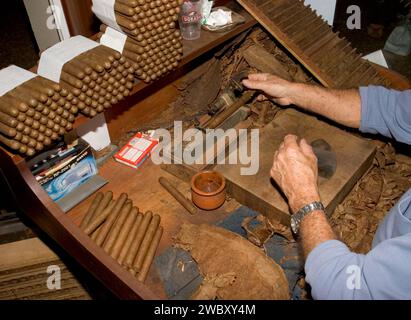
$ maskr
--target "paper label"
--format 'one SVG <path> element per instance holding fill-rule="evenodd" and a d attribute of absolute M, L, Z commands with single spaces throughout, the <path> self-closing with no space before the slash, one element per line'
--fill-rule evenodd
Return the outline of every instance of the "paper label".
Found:
<path fill-rule="evenodd" d="M 100 39 L 100 43 L 117 51 L 121 53 L 123 53 L 124 48 L 127 40 L 127 36 L 124 34 L 118 31 L 111 28 L 112 27 L 107 27 L 107 28 L 104 34 Z"/>
<path fill-rule="evenodd" d="M 69 39 L 59 43 L 48 49 L 42 53 L 39 64 L 37 73 L 42 76 L 58 83 L 60 82 L 61 71 L 62 71 L 64 64 L 70 61 L 77 56 L 100 45 L 100 44 L 85 37 L 81 36 L 76 36 Z"/>
<path fill-rule="evenodd" d="M 115 0 L 93 0 L 92 10 L 93 12 L 102 22 L 116 30 L 121 31 L 121 27 L 117 24 L 116 19 L 114 7 L 115 3 Z"/>
<path fill-rule="evenodd" d="M 100 151 L 110 145 L 111 141 L 107 125 L 105 118 L 104 113 L 101 113 L 78 128 L 76 130 L 78 135 L 84 140 L 89 143 L 92 148 L 97 151 Z"/>
<path fill-rule="evenodd" d="M 37 75 L 31 72 L 21 68 L 14 65 L 8 67 L 0 70 L 0 96 L 2 96 L 20 85 L 25 82 L 37 77 Z"/>

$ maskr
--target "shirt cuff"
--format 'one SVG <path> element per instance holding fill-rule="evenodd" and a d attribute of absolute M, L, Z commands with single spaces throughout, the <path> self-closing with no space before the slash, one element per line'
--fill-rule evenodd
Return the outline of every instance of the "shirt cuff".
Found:
<path fill-rule="evenodd" d="M 374 131 L 370 126 L 370 118 L 371 116 L 369 110 L 368 95 L 370 88 L 368 87 L 360 87 L 359 89 L 361 100 L 361 119 L 359 131 L 366 133 L 374 133 Z"/>

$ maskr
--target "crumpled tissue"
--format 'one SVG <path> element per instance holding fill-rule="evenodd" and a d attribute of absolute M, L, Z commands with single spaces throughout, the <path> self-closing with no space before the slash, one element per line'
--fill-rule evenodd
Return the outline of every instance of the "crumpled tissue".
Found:
<path fill-rule="evenodd" d="M 232 23 L 232 12 L 230 11 L 226 11 L 221 9 L 217 9 L 219 10 L 212 11 L 209 16 L 206 20 L 206 25 L 212 26 L 215 27 L 224 26 Z"/>

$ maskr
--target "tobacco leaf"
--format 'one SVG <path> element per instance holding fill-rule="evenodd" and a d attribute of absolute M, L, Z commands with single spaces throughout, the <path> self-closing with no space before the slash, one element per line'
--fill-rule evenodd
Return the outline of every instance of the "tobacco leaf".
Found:
<path fill-rule="evenodd" d="M 197 262 L 199 269 L 205 280 L 202 286 L 192 298 L 201 298 L 229 300 L 251 300 L 256 299 L 273 300 L 290 298 L 288 282 L 283 270 L 275 261 L 265 255 L 261 250 L 239 235 L 215 226 L 205 225 L 195 225 L 185 223 L 175 239 L 175 246 L 190 252 L 193 258 Z"/>

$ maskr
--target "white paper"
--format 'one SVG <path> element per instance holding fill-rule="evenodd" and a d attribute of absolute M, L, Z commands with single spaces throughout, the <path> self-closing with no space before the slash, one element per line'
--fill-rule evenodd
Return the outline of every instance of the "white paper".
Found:
<path fill-rule="evenodd" d="M 111 142 L 109 133 L 106 121 L 103 113 L 102 113 L 91 119 L 76 129 L 78 135 L 88 143 L 89 143 L 94 150 L 99 151 L 109 146 Z"/>
<path fill-rule="evenodd" d="M 123 53 L 124 48 L 127 40 L 127 36 L 124 34 L 118 31 L 111 28 L 112 27 L 107 27 L 107 28 L 104 34 L 101 38 L 100 40 L 100 44 L 102 44 L 115 50 L 121 53 Z"/>
<path fill-rule="evenodd" d="M 323 17 L 323 18 L 328 24 L 332 26 L 334 22 L 336 6 L 336 0 L 305 0 L 305 5 L 311 5 L 312 9 L 316 10 L 318 15 Z"/>
<path fill-rule="evenodd" d="M 121 27 L 117 24 L 116 19 L 114 7 L 115 3 L 115 0 L 93 0 L 92 3 L 92 10 L 94 13 L 102 22 L 116 30 L 121 31 Z"/>
<path fill-rule="evenodd" d="M 363 59 L 367 60 L 379 65 L 388 69 L 389 67 L 386 60 L 382 50 L 378 50 L 378 51 L 371 53 L 363 57 Z"/>
<path fill-rule="evenodd" d="M 212 26 L 215 27 L 227 25 L 232 23 L 232 13 L 231 11 L 227 11 L 220 9 L 216 10 L 211 12 L 211 13 L 206 20 L 206 25 Z"/>
<path fill-rule="evenodd" d="M 10 66 L 1 70 L 0 71 L 0 96 L 2 96 L 8 92 L 12 90 L 23 83 L 32 79 L 36 77 L 37 75 L 31 72 L 21 68 L 14 65 Z"/>
<path fill-rule="evenodd" d="M 92 49 L 100 45 L 100 44 L 85 37 L 81 36 L 76 36 L 69 39 L 59 43 L 48 49 L 42 53 L 39 64 L 37 73 L 42 76 L 56 82 L 60 82 L 61 71 L 62 71 L 64 64 L 71 60 L 82 53 Z"/>

